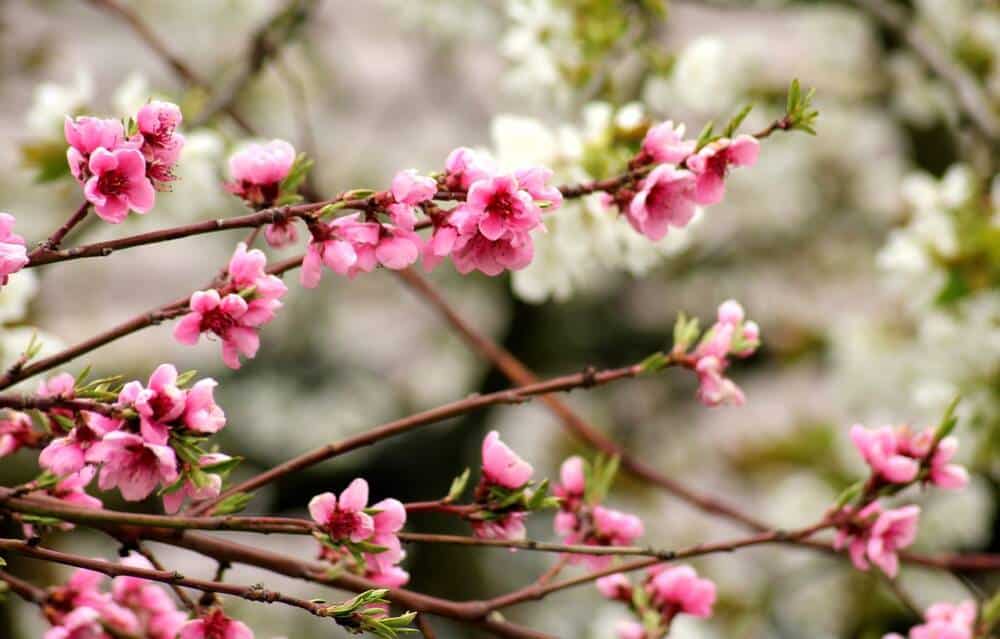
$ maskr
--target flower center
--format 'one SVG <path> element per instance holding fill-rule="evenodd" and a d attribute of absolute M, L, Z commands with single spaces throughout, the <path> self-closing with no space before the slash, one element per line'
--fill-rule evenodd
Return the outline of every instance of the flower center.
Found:
<path fill-rule="evenodd" d="M 489 203 L 486 208 L 486 213 L 498 216 L 502 218 L 508 218 L 513 216 L 516 211 L 516 202 L 513 196 L 508 192 L 503 192 L 495 193 L 491 198 Z"/>
<path fill-rule="evenodd" d="M 100 192 L 109 195 L 121 195 L 125 190 L 129 182 L 128 178 L 119 171 L 113 170 L 102 174 L 98 183 Z"/>
<path fill-rule="evenodd" d="M 348 538 L 353 531 L 358 527 L 360 517 L 357 512 L 343 511 L 337 509 L 331 516 L 327 524 L 327 528 L 332 539 L 343 539 Z"/>
<path fill-rule="evenodd" d="M 235 325 L 235 320 L 230 316 L 221 310 L 217 308 L 209 311 L 202 316 L 201 327 L 202 332 L 210 331 L 222 337 L 229 328 Z"/>

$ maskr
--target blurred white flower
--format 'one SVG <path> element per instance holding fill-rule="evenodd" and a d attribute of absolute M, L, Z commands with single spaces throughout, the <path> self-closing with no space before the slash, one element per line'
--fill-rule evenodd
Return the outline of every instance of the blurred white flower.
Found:
<path fill-rule="evenodd" d="M 744 81 L 740 60 L 728 49 L 726 44 L 721 38 L 712 36 L 702 36 L 695 39 L 680 52 L 674 67 L 672 80 L 675 95 L 686 106 L 699 112 L 713 112 L 728 109 L 743 91 Z"/>
<path fill-rule="evenodd" d="M 34 136 L 39 138 L 62 137 L 64 119 L 66 115 L 73 115 L 84 109 L 94 97 L 94 85 L 92 75 L 84 68 L 78 68 L 75 74 L 73 83 L 64 85 L 51 82 L 43 82 L 34 89 L 33 102 L 26 115 L 27 130 Z"/>
<path fill-rule="evenodd" d="M 0 288 L 0 324 L 18 321 L 24 319 L 29 303 L 34 297 L 38 290 L 38 279 L 33 270 L 23 270 L 10 278 L 7 284 Z"/>
<path fill-rule="evenodd" d="M 140 108 L 149 101 L 151 94 L 147 78 L 141 73 L 136 71 L 129 74 L 126 78 L 115 90 L 112 95 L 112 104 L 116 114 L 121 117 L 135 117 Z"/>

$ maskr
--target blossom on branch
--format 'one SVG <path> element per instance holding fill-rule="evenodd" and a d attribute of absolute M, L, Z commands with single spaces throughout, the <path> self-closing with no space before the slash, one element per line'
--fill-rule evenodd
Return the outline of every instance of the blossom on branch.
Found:
<path fill-rule="evenodd" d="M 897 551 L 912 544 L 916 536 L 920 511 L 918 506 L 912 505 L 890 510 L 883 510 L 878 501 L 870 503 L 854 515 L 848 511 L 849 519 L 838 528 L 834 546 L 837 550 L 847 547 L 853 564 L 860 570 L 867 571 L 870 562 L 876 564 L 888 577 L 895 577 L 898 571 L 898 558 Z"/>
<path fill-rule="evenodd" d="M 0 285 L 7 285 L 10 276 L 23 268 L 29 262 L 24 238 L 12 231 L 16 220 L 13 215 L 6 213 L 0 213 Z"/>
<path fill-rule="evenodd" d="M 229 172 L 232 180 L 224 185 L 227 190 L 241 198 L 253 207 L 265 207 L 274 203 L 279 196 L 281 183 L 288 175 L 296 159 L 295 147 L 283 140 L 276 139 L 264 144 L 251 144 L 231 156 L 229 160 Z"/>
<path fill-rule="evenodd" d="M 976 636 L 975 631 L 975 625 L 977 618 L 977 611 L 975 602 L 970 599 L 959 604 L 941 603 L 935 603 L 926 610 L 924 617 L 925 623 L 912 627 L 908 633 L 909 639 L 972 639 Z M 901 635 L 894 633 L 885 635 L 883 639 L 904 639 Z"/>
<path fill-rule="evenodd" d="M 725 187 L 724 182 L 731 166 L 751 166 L 756 163 L 759 155 L 759 141 L 752 136 L 743 134 L 732 139 L 724 137 L 708 143 L 701 150 L 687 158 L 685 164 L 696 176 L 694 198 L 699 204 L 708 205 L 715 204 L 723 200 Z"/>
<path fill-rule="evenodd" d="M 254 639 L 254 634 L 251 629 L 242 622 L 228 617 L 219 608 L 214 608 L 203 617 L 186 622 L 178 634 L 178 639 Z"/>

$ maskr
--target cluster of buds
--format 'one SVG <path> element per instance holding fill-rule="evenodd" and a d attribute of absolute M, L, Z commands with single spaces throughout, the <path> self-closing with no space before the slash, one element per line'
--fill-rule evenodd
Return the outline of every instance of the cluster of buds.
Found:
<path fill-rule="evenodd" d="M 241 368 L 240 355 L 253 359 L 259 347 L 259 329 L 274 319 L 277 310 L 283 306 L 281 299 L 288 289 L 279 277 L 266 273 L 266 255 L 258 249 L 248 250 L 244 243 L 239 243 L 228 265 L 226 280 L 221 287 L 192 293 L 189 303 L 190 311 L 175 325 L 174 336 L 182 344 L 195 345 L 203 332 L 220 338 L 224 364 L 233 369 Z"/>
<path fill-rule="evenodd" d="M 581 457 L 575 456 L 564 460 L 560 470 L 560 483 L 553 487 L 553 492 L 560 500 L 559 510 L 554 521 L 555 532 L 568 544 L 581 544 L 599 546 L 628 546 L 644 534 L 644 527 L 640 517 L 603 506 L 601 502 L 607 493 L 615 474 L 616 462 L 612 460 L 607 462 L 600 457 L 592 464 L 588 464 Z M 571 555 L 570 560 L 574 562 L 583 561 L 595 570 L 605 568 L 613 561 L 610 555 Z"/>
<path fill-rule="evenodd" d="M 38 463 L 49 472 L 50 479 L 37 482 L 49 495 L 77 505 L 100 507 L 100 501 L 86 495 L 84 490 L 99 468 L 99 486 L 103 491 L 118 487 L 124 499 L 134 501 L 145 499 L 160 485 L 167 510 L 176 512 L 185 496 L 201 499 L 217 496 L 223 477 L 238 461 L 223 455 L 205 453 L 200 446 L 206 437 L 222 429 L 226 422 L 224 413 L 214 400 L 215 381 L 207 377 L 186 388 L 194 373 L 179 374 L 173 365 L 163 364 L 156 369 L 145 387 L 138 380 L 127 383 L 116 392 L 113 380 L 98 380 L 88 383 L 65 372 L 41 384 L 38 393 L 40 397 L 68 399 L 83 398 L 114 402 L 109 416 L 95 411 L 56 408 L 45 413 L 46 429 L 56 435 L 41 452 Z"/>
<path fill-rule="evenodd" d="M 872 470 L 872 483 L 907 485 L 919 479 L 944 489 L 961 489 L 968 483 L 968 472 L 961 466 L 950 463 L 958 448 L 958 439 L 952 436 L 938 437 L 936 428 L 928 428 L 916 433 L 906 425 L 896 426 L 884 426 L 871 431 L 860 425 L 854 425 L 850 431 L 850 437 L 863 458 Z"/>
<path fill-rule="evenodd" d="M 474 491 L 475 510 L 469 517 L 474 533 L 478 538 L 517 540 L 524 539 L 526 534 L 524 522 L 530 512 L 555 507 L 558 503 L 557 499 L 548 495 L 548 481 L 544 480 L 536 487 L 531 480 L 534 468 L 503 442 L 496 431 L 490 431 L 482 443 L 482 463 L 480 480 Z"/>
<path fill-rule="evenodd" d="M 129 576 L 116 577 L 111 582 L 110 591 L 102 591 L 107 577 L 99 573 L 81 569 L 74 572 L 66 584 L 50 589 L 43 608 L 46 618 L 52 626 L 44 635 L 44 639 L 108 639 L 124 636 L 146 639 L 175 639 L 179 632 L 184 638 L 188 615 L 178 608 L 164 587 L 148 580 Z M 122 564 L 135 568 L 153 568 L 143 556 L 132 554 L 122 560 Z M 250 632 L 239 639 L 253 639 Z"/>
<path fill-rule="evenodd" d="M 135 119 L 124 124 L 118 120 L 82 116 L 74 119 L 67 116 L 64 125 L 65 140 L 68 144 L 67 157 L 71 172 L 83 188 L 86 199 L 92 204 L 97 215 L 110 223 L 121 223 L 131 212 L 146 213 L 154 206 L 156 190 L 164 190 L 175 178 L 173 171 L 184 144 L 184 137 L 176 130 L 182 120 L 180 109 L 173 103 L 153 101 L 141 107 Z"/>
<path fill-rule="evenodd" d="M 309 504 L 309 513 L 320 530 L 315 534 L 321 545 L 320 556 L 386 587 L 399 587 L 409 582 L 409 574 L 398 565 L 406 556 L 397 534 L 405 524 L 407 516 L 405 508 L 397 499 L 388 498 L 368 507 L 369 489 L 366 480 L 359 478 L 352 481 L 338 496 L 330 491 L 313 497 Z"/>
<path fill-rule="evenodd" d="M 660 564 L 650 568 L 640 586 L 634 586 L 626 575 L 618 573 L 599 579 L 596 585 L 601 594 L 609 599 L 625 603 L 640 621 L 624 620 L 618 624 L 617 633 L 619 639 L 660 639 L 666 635 L 675 616 L 679 614 L 686 614 L 701 618 L 711 617 L 716 597 L 716 586 L 712 581 L 699 577 L 694 569 L 687 565 L 675 566 Z"/>

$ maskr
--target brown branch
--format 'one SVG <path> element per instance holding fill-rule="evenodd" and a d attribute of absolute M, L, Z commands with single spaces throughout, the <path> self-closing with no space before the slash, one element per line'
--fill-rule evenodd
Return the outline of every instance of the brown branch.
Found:
<path fill-rule="evenodd" d="M 47 599 L 47 594 L 45 590 L 4 571 L 0 570 L 0 582 L 6 583 L 10 590 L 16 594 L 26 602 L 36 604 L 43 604 Z"/>
<path fill-rule="evenodd" d="M 112 405 L 87 399 L 70 399 L 59 397 L 41 397 L 26 395 L 0 395 L 0 409 L 29 410 L 39 410 L 45 412 L 59 408 L 81 411 L 88 411 L 97 413 L 107 416 L 113 416 L 121 412 Z"/>
<path fill-rule="evenodd" d="M 171 583 L 170 587 L 181 602 L 188 610 L 196 614 L 200 614 L 200 608 L 197 603 L 192 600 L 179 584 Z M 163 572 L 168 572 L 151 550 L 141 544 L 136 544 L 136 551 L 141 555 L 157 570 Z M 218 579 L 214 581 L 222 581 Z"/>
<path fill-rule="evenodd" d="M 57 249 L 69 232 L 85 219 L 89 212 L 90 202 L 85 200 L 72 215 L 43 242 L 28 254 L 29 261 L 39 254 Z"/>
<path fill-rule="evenodd" d="M 522 403 L 538 395 L 571 390 L 577 388 L 599 385 L 637 376 L 642 370 L 639 364 L 597 372 L 585 372 L 551 379 L 546 381 L 484 395 L 477 395 L 405 417 L 375 428 L 353 437 L 326 445 L 287 461 L 228 489 L 216 498 L 193 509 L 192 513 L 207 513 L 223 499 L 238 492 L 249 492 L 283 477 L 344 453 L 411 430 L 418 427 L 460 415 L 489 405 Z"/>

